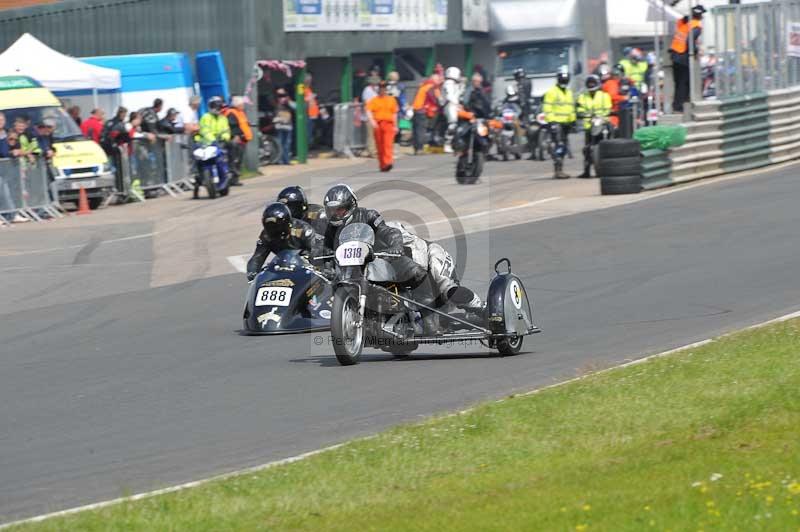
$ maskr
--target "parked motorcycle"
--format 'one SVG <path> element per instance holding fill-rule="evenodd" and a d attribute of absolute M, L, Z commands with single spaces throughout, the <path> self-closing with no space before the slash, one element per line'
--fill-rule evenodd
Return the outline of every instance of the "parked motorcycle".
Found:
<path fill-rule="evenodd" d="M 196 200 L 199 196 L 199 191 L 200 187 L 205 187 L 210 199 L 215 199 L 219 193 L 220 196 L 227 196 L 230 189 L 230 183 L 231 173 L 228 164 L 226 151 L 217 143 L 205 146 L 197 146 L 193 151 L 193 157 L 196 163 L 198 169 L 194 184 L 193 197 Z"/>
<path fill-rule="evenodd" d="M 498 110 L 498 119 L 502 126 L 495 139 L 497 148 L 497 153 L 504 161 L 508 161 L 510 155 L 513 155 L 516 159 L 520 159 L 526 148 L 525 143 L 519 136 L 520 126 L 519 121 L 520 111 L 517 106 L 504 103 Z"/>
<path fill-rule="evenodd" d="M 512 274 L 510 261 L 503 259 L 495 265 L 495 276 L 489 287 L 486 314 L 476 322 L 468 320 L 465 315 L 444 312 L 420 303 L 414 299 L 412 290 L 389 260 L 398 256 L 374 251 L 375 233 L 368 224 L 352 223 L 341 230 L 335 256 L 337 273 L 333 281 L 334 293 L 331 320 L 331 335 L 335 356 L 341 365 L 357 364 L 365 347 L 376 347 L 404 357 L 423 344 L 444 344 L 470 341 L 478 341 L 504 355 L 514 355 L 521 351 L 524 336 L 540 332 L 533 322 L 531 308 L 526 292 L 520 279 Z M 417 326 L 422 313 L 432 313 L 438 315 L 443 331 L 426 335 Z M 504 262 L 508 262 L 508 270 L 500 273 L 499 268 Z"/>
<path fill-rule="evenodd" d="M 475 184 L 481 175 L 489 147 L 489 129 L 484 119 L 460 120 L 453 139 L 453 148 L 458 157 L 456 169 L 456 179 L 459 184 Z"/>
<path fill-rule="evenodd" d="M 282 153 L 282 148 L 275 134 L 275 127 L 273 121 L 273 113 L 267 112 L 262 115 L 259 121 L 259 166 L 264 166 L 272 164 L 276 164 L 280 161 Z"/>

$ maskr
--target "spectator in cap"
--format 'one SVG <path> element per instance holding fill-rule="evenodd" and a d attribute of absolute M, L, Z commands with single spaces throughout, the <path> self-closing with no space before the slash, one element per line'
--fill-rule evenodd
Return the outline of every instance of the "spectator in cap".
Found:
<path fill-rule="evenodd" d="M 694 52 L 696 57 L 699 51 L 699 40 L 702 34 L 703 28 L 702 18 L 706 10 L 702 5 L 692 7 L 691 18 L 686 16 L 677 21 L 674 35 L 670 50 L 673 66 L 675 88 L 674 93 L 673 108 L 674 112 L 683 112 L 684 104 L 690 100 L 690 38 L 694 45 Z"/>
<path fill-rule="evenodd" d="M 42 120 L 37 126 L 36 137 L 43 156 L 49 160 L 53 158 L 55 151 L 53 135 L 56 125 L 56 120 L 50 116 Z"/>
<path fill-rule="evenodd" d="M 157 128 L 158 133 L 169 135 L 181 134 L 184 133 L 184 127 L 179 122 L 179 112 L 174 108 L 170 108 L 163 119 L 159 120 Z"/>

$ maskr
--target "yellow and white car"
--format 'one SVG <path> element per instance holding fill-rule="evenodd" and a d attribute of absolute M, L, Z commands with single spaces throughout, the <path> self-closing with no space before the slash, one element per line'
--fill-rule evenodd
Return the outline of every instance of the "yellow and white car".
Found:
<path fill-rule="evenodd" d="M 96 208 L 114 191 L 115 177 L 106 154 L 100 146 L 84 137 L 80 129 L 71 117 L 62 109 L 60 101 L 47 89 L 30 77 L 22 76 L 0 77 L 0 110 L 6 117 L 7 128 L 11 127 L 16 117 L 23 116 L 29 119 L 34 126 L 46 118 L 55 119 L 56 125 L 53 136 L 55 154 L 53 159 L 54 177 L 60 200 L 64 201 L 77 200 L 81 187 L 86 190 L 91 208 Z"/>

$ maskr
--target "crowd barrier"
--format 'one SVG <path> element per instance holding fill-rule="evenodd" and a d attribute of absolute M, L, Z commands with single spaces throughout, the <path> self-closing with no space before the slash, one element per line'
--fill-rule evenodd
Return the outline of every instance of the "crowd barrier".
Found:
<path fill-rule="evenodd" d="M 62 217 L 61 209 L 49 183 L 47 161 L 41 158 L 37 158 L 32 161 L 26 158 L 21 159 L 0 159 L 0 224 L 6 225 L 10 219 L 17 215 L 21 215 L 30 220 L 39 221 L 45 214 L 51 217 Z"/>
<path fill-rule="evenodd" d="M 643 153 L 643 189 L 653 189 L 734 172 L 749 170 L 800 158 L 800 86 L 789 89 L 780 89 L 759 94 L 708 101 L 693 104 L 691 115 L 692 121 L 686 124 L 688 131 L 686 143 L 682 146 L 668 151 L 650 150 Z"/>
<path fill-rule="evenodd" d="M 800 0 L 782 0 L 741 5 L 720 6 L 713 8 L 711 15 L 715 29 L 713 42 L 705 43 L 714 49 L 714 70 L 716 95 L 720 97 L 739 96 L 800 85 Z"/>
<path fill-rule="evenodd" d="M 367 118 L 362 104 L 348 103 L 338 104 L 334 107 L 334 133 L 333 138 L 334 150 L 337 154 L 349 157 L 355 156 L 367 148 L 367 131 L 366 122 Z"/>
<path fill-rule="evenodd" d="M 173 196 L 192 189 L 190 183 L 194 173 L 194 163 L 191 152 L 191 139 L 184 135 L 177 135 L 167 138 L 159 138 L 152 141 L 147 139 L 134 139 L 129 146 L 120 147 L 112 156 L 116 170 L 116 191 L 120 196 L 143 200 L 144 194 L 161 191 Z"/>

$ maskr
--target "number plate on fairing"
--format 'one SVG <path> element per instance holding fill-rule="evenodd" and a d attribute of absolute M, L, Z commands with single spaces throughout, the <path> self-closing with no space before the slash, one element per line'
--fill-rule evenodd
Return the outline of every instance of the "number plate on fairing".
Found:
<path fill-rule="evenodd" d="M 255 306 L 288 306 L 290 302 L 293 289 L 284 287 L 260 287 L 256 295 L 255 302 Z"/>
<path fill-rule="evenodd" d="M 340 266 L 356 266 L 364 264 L 369 253 L 369 245 L 363 242 L 355 241 L 342 243 L 336 250 L 336 260 Z"/>

